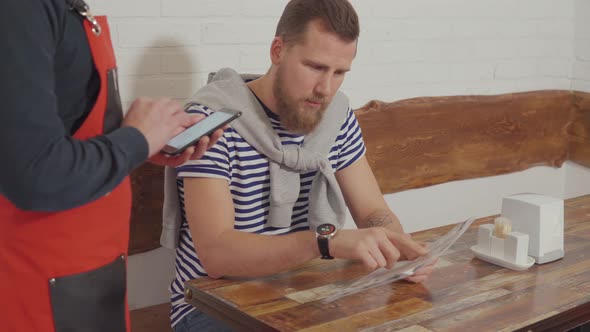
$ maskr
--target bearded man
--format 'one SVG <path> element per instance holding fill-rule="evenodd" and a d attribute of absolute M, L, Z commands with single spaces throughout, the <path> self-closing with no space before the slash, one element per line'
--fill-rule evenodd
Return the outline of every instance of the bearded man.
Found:
<path fill-rule="evenodd" d="M 177 181 L 182 217 L 176 259 L 176 277 L 171 286 L 172 296 L 171 322 L 175 331 L 222 331 L 231 329 L 185 303 L 183 294 L 185 281 L 201 277 L 252 277 L 269 275 L 287 270 L 317 257 L 361 260 L 369 271 L 380 267 L 391 268 L 399 259 L 411 259 L 426 253 L 425 248 L 405 234 L 399 221 L 384 200 L 373 174 L 367 162 L 360 128 L 345 95 L 338 91 L 356 55 L 359 32 L 358 16 L 348 0 L 290 0 L 283 12 L 270 48 L 271 67 L 265 75 L 254 79 L 241 77 L 231 69 L 221 69 L 209 84 L 196 93 L 187 111 L 207 115 L 223 107 L 241 110 L 243 114 L 200 160 L 190 161 L 176 169 Z M 415 282 L 424 281 L 434 268 L 427 266 L 408 279 Z M 348 208 L 359 229 L 342 229 Z"/>

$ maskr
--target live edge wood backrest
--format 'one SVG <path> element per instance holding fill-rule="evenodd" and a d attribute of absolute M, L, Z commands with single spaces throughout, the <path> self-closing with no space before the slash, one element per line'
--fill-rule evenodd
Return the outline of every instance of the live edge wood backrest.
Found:
<path fill-rule="evenodd" d="M 539 165 L 558 167 L 569 158 L 588 166 L 588 123 L 589 94 L 577 94 L 567 91 L 536 91 L 532 92 L 491 96 L 463 96 L 418 98 L 391 103 L 371 102 L 356 112 L 368 150 L 367 157 L 377 178 L 383 193 L 390 193 L 463 179 L 475 178 L 515 172 Z M 575 141 L 577 137 L 576 152 L 569 155 L 571 142 Z"/>
<path fill-rule="evenodd" d="M 362 129 L 367 151 L 367 157 L 383 193 L 390 193 L 452 181 L 510 173 L 541 165 L 559 167 L 568 159 L 590 168 L 590 93 L 559 91 L 535 91 L 530 92 L 489 96 L 463 96 L 418 98 L 388 103 L 373 100 L 355 112 Z M 158 248 L 161 229 L 161 213 L 163 198 L 163 168 L 147 163 L 134 171 L 131 177 L 133 189 L 133 206 L 131 226 L 130 255 Z"/>

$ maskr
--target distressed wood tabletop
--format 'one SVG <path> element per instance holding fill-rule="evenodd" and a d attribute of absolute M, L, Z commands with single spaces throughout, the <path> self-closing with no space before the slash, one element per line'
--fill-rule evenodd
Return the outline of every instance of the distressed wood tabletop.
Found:
<path fill-rule="evenodd" d="M 474 258 L 469 248 L 476 243 L 476 226 L 482 223 L 493 223 L 494 216 L 483 218 L 471 227 L 439 261 L 436 270 L 424 284 L 413 284 L 403 281 L 392 283 L 347 296 L 326 304 L 323 299 L 332 294 L 349 281 L 367 274 L 360 264 L 344 260 L 313 260 L 301 267 L 269 277 L 252 279 L 215 279 L 203 278 L 187 282 L 186 298 L 195 307 L 219 318 L 241 331 L 479 331 L 562 331 L 590 321 L 590 195 L 567 200 L 565 204 L 565 255 L 563 259 L 542 265 L 534 265 L 526 271 L 509 270 Z M 432 241 L 449 230 L 452 225 L 415 233 L 414 239 Z"/>

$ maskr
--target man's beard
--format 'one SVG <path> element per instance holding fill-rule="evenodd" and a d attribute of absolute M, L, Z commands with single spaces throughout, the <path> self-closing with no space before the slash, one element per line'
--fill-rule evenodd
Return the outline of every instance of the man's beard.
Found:
<path fill-rule="evenodd" d="M 291 132 L 299 134 L 307 134 L 313 131 L 321 121 L 324 113 L 330 103 L 325 96 L 317 95 L 299 100 L 286 95 L 283 88 L 286 84 L 281 70 L 279 68 L 273 84 L 273 93 L 276 100 L 278 109 L 276 111 L 280 117 L 281 125 L 286 129 Z M 306 106 L 306 99 L 315 102 L 322 103 L 318 109 L 311 109 Z"/>

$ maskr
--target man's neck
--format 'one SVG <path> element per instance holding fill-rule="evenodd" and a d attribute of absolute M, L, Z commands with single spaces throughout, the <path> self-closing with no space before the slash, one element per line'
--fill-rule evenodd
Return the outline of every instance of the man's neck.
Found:
<path fill-rule="evenodd" d="M 246 83 L 247 85 L 262 102 L 263 104 L 267 106 L 269 110 L 276 114 L 278 114 L 276 110 L 277 108 L 277 104 L 273 94 L 273 81 L 269 73 L 267 73 L 259 78 L 250 82 Z"/>

